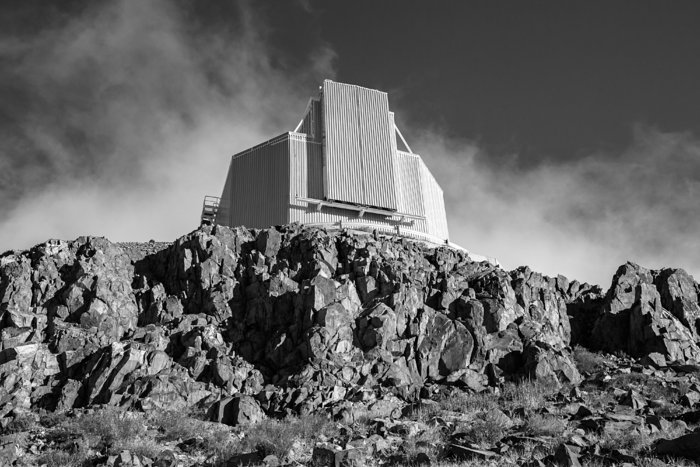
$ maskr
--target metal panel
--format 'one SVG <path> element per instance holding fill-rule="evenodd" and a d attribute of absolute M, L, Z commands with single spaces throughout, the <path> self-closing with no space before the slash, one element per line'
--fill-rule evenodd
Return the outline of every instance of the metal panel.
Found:
<path fill-rule="evenodd" d="M 229 226 L 235 226 L 243 225 L 254 228 L 260 228 L 287 223 L 288 219 L 289 173 L 289 134 L 284 134 L 232 157 L 230 169 L 229 187 L 224 188 L 230 191 L 230 207 Z"/>
<path fill-rule="evenodd" d="M 321 198 L 324 196 L 323 189 L 323 165 L 322 148 L 321 144 L 310 139 L 306 135 L 297 133 L 290 133 L 289 141 L 290 187 L 290 196 L 289 203 L 295 204 L 297 198 L 302 197 Z"/>
<path fill-rule="evenodd" d="M 300 200 L 298 198 L 312 198 L 321 199 L 323 194 L 322 151 L 322 146 L 309 140 L 305 135 L 291 132 L 289 141 L 290 147 L 289 169 L 290 179 L 289 205 L 289 222 L 298 222 L 306 224 L 327 225 L 336 225 L 341 222 L 348 226 L 369 224 L 375 227 L 389 231 L 395 231 L 396 221 L 387 220 L 384 216 L 369 214 L 359 217 L 359 212 L 342 209 L 328 208 L 317 210 L 316 206 Z"/>
<path fill-rule="evenodd" d="M 303 119 L 300 127 L 298 133 L 306 134 L 310 139 L 320 141 L 321 139 L 321 104 L 319 99 L 311 98 L 307 106 L 306 112 Z"/>
<path fill-rule="evenodd" d="M 357 92 L 360 123 L 360 133 L 365 184 L 365 204 L 392 209 L 397 209 L 397 201 L 395 196 L 394 175 L 394 157 L 391 145 L 391 135 L 394 131 L 394 127 L 390 125 L 389 114 L 388 97 L 386 93 L 356 86 Z"/>
<path fill-rule="evenodd" d="M 396 129 L 395 122 L 395 116 L 394 112 L 389 112 L 389 118 L 391 131 L 390 134 L 390 141 L 393 155 L 394 154 L 395 154 L 398 148 L 397 147 L 397 141 L 395 127 Z"/>
<path fill-rule="evenodd" d="M 233 173 L 231 164 L 230 163 L 223 191 L 220 198 L 220 202 L 215 221 L 218 224 L 229 226 L 233 225 L 230 218 L 231 198 L 231 189 L 233 181 L 232 182 Z"/>
<path fill-rule="evenodd" d="M 421 182 L 421 161 L 419 156 L 409 153 L 397 150 L 395 168 L 396 166 L 396 186 L 398 211 L 418 215 L 425 215 L 425 210 Z"/>
<path fill-rule="evenodd" d="M 426 216 L 428 223 L 428 233 L 445 240 L 449 238 L 443 194 L 442 190 L 421 158 L 420 162 L 421 170 L 421 182 L 424 199 Z"/>
<path fill-rule="evenodd" d="M 327 199 L 379 207 L 396 211 L 397 206 L 395 194 L 393 158 L 391 148 L 391 136 L 387 94 L 382 92 L 326 80 L 323 87 L 322 104 L 324 131 L 325 192 Z"/>

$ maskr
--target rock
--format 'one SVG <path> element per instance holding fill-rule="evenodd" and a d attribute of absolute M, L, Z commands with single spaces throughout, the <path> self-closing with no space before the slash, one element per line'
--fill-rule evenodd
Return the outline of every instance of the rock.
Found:
<path fill-rule="evenodd" d="M 631 407 L 635 410 L 639 410 L 647 406 L 646 400 L 643 396 L 636 391 L 630 389 L 624 397 L 621 402 L 622 404 L 627 405 Z"/>
<path fill-rule="evenodd" d="M 267 257 L 274 258 L 277 254 L 281 246 L 282 236 L 279 231 L 273 228 L 262 230 L 258 236 L 256 243 L 258 251 L 259 251 Z"/>
<path fill-rule="evenodd" d="M 263 465 L 263 456 L 258 452 L 252 452 L 248 453 L 244 453 L 236 454 L 231 457 L 226 461 L 225 466 L 228 467 L 251 466 L 256 466 Z"/>
<path fill-rule="evenodd" d="M 700 392 L 694 390 L 690 390 L 681 397 L 680 402 L 684 406 L 692 408 L 700 403 Z"/>
<path fill-rule="evenodd" d="M 652 358 L 662 364 L 661 357 L 666 361 L 692 362 L 700 360 L 700 349 L 696 342 L 697 329 L 689 323 L 696 314 L 697 302 L 697 293 L 693 302 L 688 287 L 688 278 L 681 272 L 653 272 L 632 263 L 627 263 L 619 268 L 613 279 L 613 283 L 606 296 L 602 312 L 595 324 L 592 335 L 598 347 L 611 352 L 622 350 L 636 357 L 644 357 L 651 354 L 657 354 Z M 678 317 L 664 307 L 664 304 L 674 309 Z M 662 300 L 659 290 L 663 292 L 665 298 Z"/>
<path fill-rule="evenodd" d="M 343 449 L 339 446 L 328 443 L 321 443 L 314 446 L 311 465 L 315 467 L 361 467 L 366 465 L 367 455 L 360 449 Z"/>
<path fill-rule="evenodd" d="M 659 455 L 667 455 L 683 457 L 696 461 L 700 460 L 700 433 L 695 432 L 670 440 L 663 439 L 657 442 L 654 447 L 654 452 Z"/>
<path fill-rule="evenodd" d="M 225 398 L 213 404 L 209 412 L 211 420 L 233 426 L 258 424 L 264 417 L 264 413 L 255 399 L 250 396 L 244 395 L 238 395 Z"/>
<path fill-rule="evenodd" d="M 581 464 L 579 460 L 580 453 L 580 449 L 578 446 L 574 446 L 566 444 L 560 444 L 555 451 L 554 457 L 554 461 L 556 465 L 564 467 L 581 467 Z"/>
<path fill-rule="evenodd" d="M 497 453 L 490 450 L 481 449 L 455 444 L 450 444 L 449 451 L 451 456 L 458 460 L 468 460 L 470 459 L 489 460 L 497 459 L 499 457 Z"/>

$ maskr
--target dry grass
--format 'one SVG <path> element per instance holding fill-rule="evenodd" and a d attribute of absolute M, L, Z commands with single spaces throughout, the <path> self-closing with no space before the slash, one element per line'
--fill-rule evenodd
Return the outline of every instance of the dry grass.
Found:
<path fill-rule="evenodd" d="M 557 416 L 544 414 L 533 414 L 528 416 L 525 422 L 524 430 L 528 435 L 535 436 L 542 436 L 557 437 L 562 435 L 567 426 L 566 422 Z"/>
<path fill-rule="evenodd" d="M 573 357 L 579 372 L 591 374 L 605 369 L 605 360 L 602 356 L 587 349 L 579 345 L 576 345 L 573 350 Z"/>
<path fill-rule="evenodd" d="M 498 398 L 493 392 L 485 391 L 479 393 L 460 391 L 455 391 L 448 395 L 438 398 L 437 401 L 442 409 L 462 413 L 468 413 L 484 411 L 498 407 Z"/>
<path fill-rule="evenodd" d="M 325 416 L 317 415 L 297 417 L 288 417 L 282 420 L 266 419 L 261 422 L 246 429 L 245 436 L 241 441 L 240 445 L 236 446 L 236 451 L 240 453 L 258 451 L 265 455 L 273 454 L 281 459 L 286 456 L 296 441 L 302 442 L 314 439 L 321 435 L 331 438 L 337 434 L 337 426 Z"/>
<path fill-rule="evenodd" d="M 407 465 L 415 465 L 419 464 L 418 460 L 421 453 L 430 459 L 432 465 L 435 460 L 440 458 L 443 454 L 445 443 L 445 436 L 441 430 L 431 428 L 408 438 L 403 446 L 403 456 Z"/>
<path fill-rule="evenodd" d="M 549 384 L 538 380 L 523 380 L 517 383 L 510 383 L 504 386 L 501 398 L 502 406 L 508 409 L 522 408 L 528 410 L 534 410 L 545 406 L 547 398 L 558 392 L 558 388 L 554 385 Z"/>

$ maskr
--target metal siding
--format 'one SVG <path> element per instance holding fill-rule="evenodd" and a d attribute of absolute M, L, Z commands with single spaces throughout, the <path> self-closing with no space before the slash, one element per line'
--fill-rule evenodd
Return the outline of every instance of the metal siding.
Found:
<path fill-rule="evenodd" d="M 390 141 L 393 155 L 398 150 L 397 143 L 397 137 L 395 123 L 395 116 L 394 112 L 389 112 L 390 130 L 391 130 L 390 135 Z"/>
<path fill-rule="evenodd" d="M 359 116 L 355 90 L 350 86 L 342 85 L 326 80 L 324 82 L 322 108 L 325 137 L 325 194 L 328 199 L 337 200 L 360 204 L 364 204 L 364 194 L 361 150 L 358 121 Z"/>
<path fill-rule="evenodd" d="M 232 226 L 230 217 L 231 199 L 231 193 L 233 169 L 230 163 L 229 166 L 226 181 L 220 198 L 220 202 L 215 221 L 218 224 Z"/>
<path fill-rule="evenodd" d="M 260 228 L 287 223 L 289 219 L 287 205 L 289 190 L 289 135 L 285 134 L 264 143 L 234 156 L 231 161 L 230 194 L 230 214 L 229 225 L 234 226 L 243 225 L 254 228 Z"/>
<path fill-rule="evenodd" d="M 323 199 L 323 171 L 322 148 L 321 144 L 309 139 L 306 135 L 291 132 L 289 141 L 290 187 L 290 203 L 294 204 L 297 197 L 308 197 L 318 199 Z"/>
<path fill-rule="evenodd" d="M 383 228 L 388 231 L 393 229 L 396 223 L 395 221 L 390 221 L 379 215 L 367 214 L 361 219 L 358 212 L 335 208 L 324 207 L 319 212 L 314 205 L 310 205 L 296 198 L 307 198 L 322 199 L 323 189 L 322 158 L 322 146 L 307 139 L 306 135 L 293 133 L 290 136 L 290 147 L 289 169 L 290 179 L 289 204 L 289 222 L 298 222 L 306 224 L 336 224 L 342 221 L 344 225 L 355 225 L 371 223 L 378 228 Z"/>
<path fill-rule="evenodd" d="M 391 135 L 393 128 L 390 124 L 389 114 L 388 97 L 386 93 L 356 86 L 358 101 L 361 144 L 362 149 L 363 171 L 365 182 L 365 204 L 397 210 L 394 181 L 395 175 L 394 158 L 391 145 Z"/>
<path fill-rule="evenodd" d="M 421 182 L 424 199 L 426 216 L 429 234 L 444 239 L 449 238 L 443 194 L 442 190 L 421 158 L 420 162 L 421 170 Z"/>
<path fill-rule="evenodd" d="M 328 199 L 395 210 L 396 206 L 393 159 L 391 148 L 391 136 L 387 94 L 382 92 L 326 80 L 323 86 L 322 109 L 325 138 L 324 142 L 325 160 L 325 194 Z"/>
<path fill-rule="evenodd" d="M 421 166 L 419 156 L 409 153 L 401 151 L 396 151 L 396 187 L 398 207 L 399 212 L 417 215 L 425 215 L 425 211 L 421 181 Z"/>
<path fill-rule="evenodd" d="M 320 100 L 312 98 L 309 102 L 305 115 L 302 121 L 302 124 L 298 132 L 306 134 L 311 139 L 316 140 L 320 140 L 321 136 L 321 109 Z"/>

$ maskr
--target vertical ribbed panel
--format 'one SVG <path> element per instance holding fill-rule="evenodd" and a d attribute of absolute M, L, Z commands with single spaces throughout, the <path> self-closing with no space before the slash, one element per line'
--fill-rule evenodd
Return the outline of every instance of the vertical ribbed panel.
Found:
<path fill-rule="evenodd" d="M 324 162 L 325 178 L 325 194 L 328 199 L 337 200 L 360 204 L 364 204 L 364 187 L 363 172 L 358 120 L 359 116 L 356 93 L 352 86 L 344 86 L 328 81 L 324 81 L 322 107 L 325 138 L 325 158 Z"/>
<path fill-rule="evenodd" d="M 289 143 L 290 185 L 290 203 L 294 205 L 297 197 L 307 197 L 317 199 L 323 199 L 323 169 L 322 148 L 321 144 L 310 139 L 306 135 L 297 133 L 290 133 Z"/>
<path fill-rule="evenodd" d="M 231 192 L 233 172 L 231 164 L 230 163 L 223 191 L 221 195 L 219 205 L 216 216 L 215 221 L 218 224 L 228 226 L 232 225 L 230 216 L 231 202 Z"/>
<path fill-rule="evenodd" d="M 382 92 L 326 80 L 323 86 L 322 108 L 325 137 L 324 145 L 325 157 L 325 194 L 328 199 L 395 210 L 397 205 L 395 196 L 393 158 L 391 147 L 391 133 L 387 94 Z"/>
<path fill-rule="evenodd" d="M 320 100 L 311 98 L 309 102 L 300 128 L 297 133 L 306 134 L 309 139 L 320 141 L 321 137 L 321 107 Z"/>
<path fill-rule="evenodd" d="M 394 158 L 391 145 L 391 135 L 394 127 L 390 125 L 389 115 L 388 98 L 386 93 L 356 86 L 357 90 L 360 125 L 360 133 L 365 181 L 365 204 L 392 209 L 397 209 L 397 203 L 394 184 L 395 177 Z"/>
<path fill-rule="evenodd" d="M 420 162 L 421 170 L 421 182 L 425 206 L 425 211 L 428 227 L 428 233 L 442 239 L 447 239 L 449 238 L 443 194 L 442 190 L 421 158 Z"/>
<path fill-rule="evenodd" d="M 390 130 L 391 128 L 390 135 L 390 144 L 391 142 L 392 153 L 395 154 L 398 149 L 397 144 L 397 137 L 395 129 L 395 116 L 394 112 L 389 112 Z"/>
<path fill-rule="evenodd" d="M 288 204 L 290 184 L 289 163 L 289 134 L 284 134 L 232 157 L 229 181 L 231 186 L 224 188 L 230 190 L 230 205 L 229 226 L 235 226 L 243 225 L 254 228 L 259 228 L 288 223 Z"/>
<path fill-rule="evenodd" d="M 422 216 L 425 215 L 425 207 L 423 197 L 423 191 L 421 183 L 421 162 L 419 156 L 409 153 L 401 151 L 396 151 L 396 184 L 398 208 L 399 212 Z"/>
<path fill-rule="evenodd" d="M 336 224 L 341 221 L 344 225 L 365 224 L 369 223 L 392 232 L 397 222 L 388 220 L 384 216 L 367 214 L 363 218 L 359 218 L 359 212 L 325 207 L 319 211 L 315 205 L 300 201 L 296 198 L 307 198 L 322 199 L 323 191 L 322 152 L 322 145 L 309 140 L 304 134 L 290 133 L 290 156 L 289 160 L 290 186 L 289 201 L 290 207 L 289 222 L 298 222 L 306 224 Z"/>

